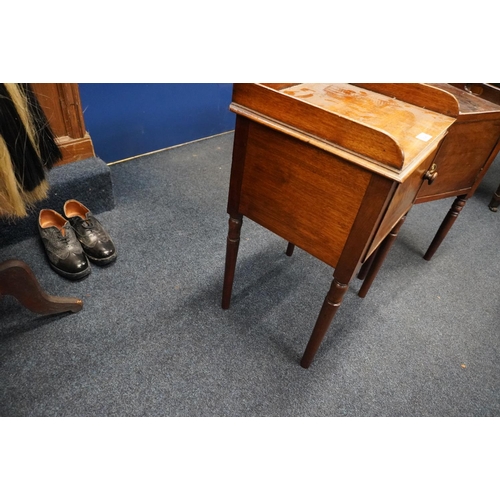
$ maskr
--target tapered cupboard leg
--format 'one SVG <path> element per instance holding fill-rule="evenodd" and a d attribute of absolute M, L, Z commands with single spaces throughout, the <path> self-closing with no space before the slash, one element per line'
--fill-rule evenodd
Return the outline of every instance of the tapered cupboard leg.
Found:
<path fill-rule="evenodd" d="M 290 243 L 288 243 L 286 251 L 286 255 L 290 257 L 291 256 L 292 256 L 295 246 L 294 244 Z"/>
<path fill-rule="evenodd" d="M 237 259 L 240 240 L 240 235 L 243 219 L 241 215 L 229 216 L 228 226 L 229 225 L 227 240 L 226 251 L 225 269 L 222 298 L 222 309 L 229 309 Z"/>
<path fill-rule="evenodd" d="M 497 212 L 500 204 L 500 185 L 499 185 L 496 192 L 493 195 L 491 200 L 489 204 L 489 207 L 491 211 Z"/>
<path fill-rule="evenodd" d="M 329 291 L 325 299 L 321 309 L 314 328 L 300 363 L 303 368 L 308 368 L 312 362 L 327 331 L 337 311 L 348 288 L 348 284 L 342 284 L 334 278 Z"/>
<path fill-rule="evenodd" d="M 367 272 L 362 285 L 358 293 L 358 296 L 364 298 L 367 294 L 384 261 L 398 234 L 406 218 L 405 214 L 398 222 L 391 231 L 384 239 L 375 253 L 375 256 Z"/>
<path fill-rule="evenodd" d="M 368 272 L 375 258 L 375 257 L 378 250 L 377 248 L 364 263 L 361 268 L 357 276 L 358 279 L 363 280 L 365 279 Z"/>
<path fill-rule="evenodd" d="M 82 309 L 83 303 L 81 299 L 69 297 L 58 297 L 47 294 L 41 287 L 34 274 L 27 264 L 22 261 L 15 259 L 11 259 L 0 263 L 0 295 L 10 295 L 14 297 L 25 307 L 35 313 L 43 315 L 56 314 L 66 312 L 77 312 Z"/>
<path fill-rule="evenodd" d="M 458 216 L 466 203 L 466 195 L 461 195 L 456 198 L 453 203 L 448 213 L 443 221 L 425 255 L 424 256 L 424 260 L 430 261 L 444 239 L 455 222 Z"/>

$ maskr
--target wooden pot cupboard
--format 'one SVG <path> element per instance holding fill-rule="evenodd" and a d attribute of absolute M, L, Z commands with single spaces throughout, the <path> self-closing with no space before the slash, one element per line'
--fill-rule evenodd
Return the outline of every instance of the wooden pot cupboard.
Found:
<path fill-rule="evenodd" d="M 300 363 L 305 369 L 310 366 L 354 275 L 365 279 L 361 290 L 367 291 L 408 212 L 414 204 L 451 196 L 458 197 L 451 209 L 457 212 L 472 194 L 498 150 L 500 131 L 500 107 L 459 88 L 446 84 L 235 84 L 230 108 L 236 115 L 236 122 L 227 210 L 230 216 L 221 307 L 229 309 L 243 219 L 247 217 L 288 241 L 287 256 L 297 246 L 334 268 L 332 284 L 326 295 Z M 451 226 L 455 216 L 448 214 L 428 252 L 435 251 Z"/>
<path fill-rule="evenodd" d="M 492 103 L 500 105 L 500 84 L 479 83 L 467 84 L 462 83 L 458 84 L 452 84 L 455 86 Z M 489 205 L 490 210 L 497 212 L 500 205 L 500 184 L 496 191 L 492 196 Z"/>
<path fill-rule="evenodd" d="M 472 196 L 500 150 L 500 89 L 483 84 L 431 84 L 433 88 L 449 93 L 456 99 L 456 108 L 449 111 L 457 119 L 450 129 L 435 159 L 438 174 L 435 181 L 430 185 L 424 183 L 416 196 L 414 203 L 418 204 L 451 197 L 455 198 L 447 214 L 424 255 L 424 259 L 429 261 L 438 249 L 470 197 Z M 419 92 L 420 85 L 396 84 L 362 84 L 363 88 L 367 88 L 391 97 L 404 100 L 431 109 L 435 109 L 435 101 Z M 358 295 L 365 297 L 401 227 L 404 219 L 384 243 L 360 271 L 359 278 L 364 280 Z"/>

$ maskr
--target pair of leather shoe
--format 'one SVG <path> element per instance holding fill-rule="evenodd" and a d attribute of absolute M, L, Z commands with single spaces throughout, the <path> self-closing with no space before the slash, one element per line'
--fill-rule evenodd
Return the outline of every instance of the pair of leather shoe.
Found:
<path fill-rule="evenodd" d="M 39 214 L 38 228 L 50 265 L 57 273 L 66 278 L 73 280 L 84 278 L 91 272 L 89 261 L 99 265 L 106 265 L 114 261 L 117 256 L 116 249 L 109 235 L 98 220 L 94 217 L 89 209 L 75 199 L 67 201 L 64 206 L 64 217 L 54 210 L 48 209 L 42 209 Z"/>

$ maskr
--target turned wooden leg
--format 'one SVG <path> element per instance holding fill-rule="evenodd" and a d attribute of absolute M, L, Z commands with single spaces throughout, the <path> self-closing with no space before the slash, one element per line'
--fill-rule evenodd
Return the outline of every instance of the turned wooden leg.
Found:
<path fill-rule="evenodd" d="M 462 195 L 457 197 L 453 203 L 451 208 L 442 223 L 435 236 L 424 257 L 425 260 L 430 261 L 434 254 L 437 250 L 451 228 L 466 203 L 466 195 Z"/>
<path fill-rule="evenodd" d="M 384 239 L 375 253 L 375 256 L 366 274 L 366 276 L 358 293 L 358 297 L 364 298 L 368 292 L 384 261 L 398 234 L 406 218 L 405 214 L 398 222 L 391 231 Z"/>
<path fill-rule="evenodd" d="M 35 313 L 46 315 L 67 312 L 77 312 L 81 310 L 83 306 L 83 301 L 77 298 L 51 296 L 44 292 L 34 274 L 27 264 L 20 260 L 12 259 L 0 263 L 0 295 L 9 295 L 13 296 L 25 307 Z"/>
<path fill-rule="evenodd" d="M 222 309 L 229 309 L 235 272 L 237 258 L 240 240 L 240 235 L 242 224 L 242 216 L 238 214 L 234 216 L 230 216 L 228 223 L 229 227 L 227 239 L 225 269 L 222 298 Z"/>
<path fill-rule="evenodd" d="M 489 207 L 491 211 L 497 212 L 498 208 L 500 204 L 500 185 L 499 185 L 496 192 L 493 195 L 491 200 L 489 204 Z"/>
<path fill-rule="evenodd" d="M 357 276 L 358 279 L 363 280 L 365 279 L 368 272 L 373 262 L 378 249 L 376 249 L 365 262 L 362 266 Z"/>
<path fill-rule="evenodd" d="M 343 284 L 339 282 L 334 278 L 332 284 L 323 304 L 314 328 L 300 363 L 303 368 L 308 368 L 312 362 L 319 347 L 337 311 L 348 288 L 348 284 Z"/>
<path fill-rule="evenodd" d="M 292 256 L 295 246 L 294 244 L 290 243 L 289 242 L 286 251 L 286 255 L 290 257 L 291 256 Z"/>

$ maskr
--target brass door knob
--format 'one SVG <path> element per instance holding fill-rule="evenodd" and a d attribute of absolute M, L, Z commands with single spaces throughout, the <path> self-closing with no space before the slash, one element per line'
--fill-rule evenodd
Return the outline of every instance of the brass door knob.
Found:
<path fill-rule="evenodd" d="M 426 179 L 427 180 L 429 185 L 433 183 L 435 180 L 438 174 L 437 169 L 437 165 L 435 164 L 433 164 L 431 168 L 424 174 L 424 179 Z"/>

